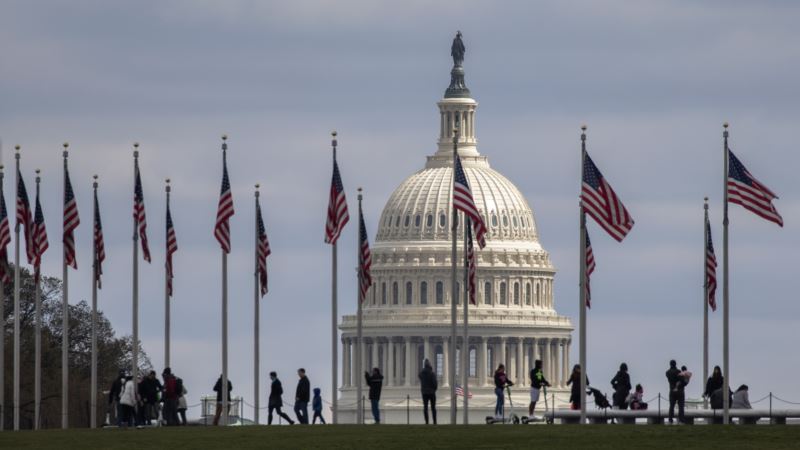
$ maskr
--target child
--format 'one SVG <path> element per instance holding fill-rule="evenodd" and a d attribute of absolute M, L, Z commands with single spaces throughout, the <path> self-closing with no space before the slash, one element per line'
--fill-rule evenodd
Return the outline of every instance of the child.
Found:
<path fill-rule="evenodd" d="M 316 423 L 317 418 L 319 418 L 322 424 L 326 424 L 324 417 L 322 415 L 322 405 L 321 392 L 320 388 L 316 388 L 312 391 L 314 392 L 314 396 L 312 400 L 312 404 L 313 414 L 312 424 Z"/>
<path fill-rule="evenodd" d="M 680 379 L 679 383 L 682 385 L 681 390 L 688 384 L 692 376 L 692 372 L 688 371 L 686 366 L 685 365 L 681 367 L 681 372 L 677 375 Z"/>
<path fill-rule="evenodd" d="M 646 410 L 648 405 L 643 400 L 643 388 L 641 384 L 637 384 L 633 393 L 629 397 L 629 403 L 632 410 Z"/>

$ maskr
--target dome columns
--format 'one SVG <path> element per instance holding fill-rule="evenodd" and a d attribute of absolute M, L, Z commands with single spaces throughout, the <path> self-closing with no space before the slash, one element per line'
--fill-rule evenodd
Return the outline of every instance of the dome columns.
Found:
<path fill-rule="evenodd" d="M 477 142 L 475 130 L 475 114 L 478 104 L 473 98 L 447 98 L 437 103 L 440 111 L 440 132 L 436 157 L 444 157 L 452 155 L 453 129 L 458 129 L 458 152 L 461 157 L 468 156 L 475 157 L 479 156 L 477 149 Z"/>

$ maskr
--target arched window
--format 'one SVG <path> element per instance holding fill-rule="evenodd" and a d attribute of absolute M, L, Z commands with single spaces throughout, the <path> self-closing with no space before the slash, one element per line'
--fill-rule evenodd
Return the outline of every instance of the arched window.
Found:
<path fill-rule="evenodd" d="M 504 305 L 507 304 L 507 287 L 505 282 L 501 282 L 500 285 L 500 296 L 499 303 Z"/>
<path fill-rule="evenodd" d="M 492 286 L 491 282 L 485 282 L 484 289 L 484 302 L 487 306 L 492 304 Z"/>
<path fill-rule="evenodd" d="M 498 225 L 498 223 L 497 216 L 493 214 L 491 217 L 492 228 L 493 227 L 497 227 Z"/>
<path fill-rule="evenodd" d="M 536 306 L 540 306 L 541 304 L 541 299 L 540 284 L 538 283 L 536 283 L 535 288 L 535 294 L 536 302 Z"/>
<path fill-rule="evenodd" d="M 375 285 L 370 288 L 370 289 L 372 292 L 372 304 L 375 305 L 376 305 L 377 301 L 377 286 Z"/>
<path fill-rule="evenodd" d="M 436 304 L 444 304 L 444 297 L 443 284 L 441 281 L 437 281 L 436 284 Z"/>
<path fill-rule="evenodd" d="M 392 291 L 392 304 L 397 305 L 399 301 L 399 293 L 398 284 L 395 280 L 395 282 L 393 282 Z"/>
<path fill-rule="evenodd" d="M 415 227 L 419 228 L 421 224 L 421 217 L 418 213 L 415 217 Z"/>
<path fill-rule="evenodd" d="M 477 349 L 474 347 L 469 347 L 469 355 L 468 366 L 469 364 L 468 376 L 473 377 L 477 377 Z"/>
<path fill-rule="evenodd" d="M 513 227 L 516 228 L 518 225 L 517 218 L 518 217 L 514 216 L 512 218 Z"/>
<path fill-rule="evenodd" d="M 428 214 L 426 220 L 426 227 L 431 228 L 433 225 L 433 216 L 432 214 Z"/>
<path fill-rule="evenodd" d="M 420 304 L 424 304 L 423 305 L 428 303 L 427 296 L 427 282 L 424 281 L 420 283 Z"/>
<path fill-rule="evenodd" d="M 410 223 L 410 215 L 406 215 L 405 217 L 404 224 L 405 227 L 409 227 Z"/>
<path fill-rule="evenodd" d="M 400 225 L 401 216 L 400 218 L 399 214 L 396 218 L 395 223 L 395 227 L 399 227 Z"/>
<path fill-rule="evenodd" d="M 514 298 L 513 296 L 514 301 L 514 305 L 519 305 L 520 303 L 520 286 L 518 282 L 515 282 L 514 285 L 514 294 L 513 292 Z"/>
<path fill-rule="evenodd" d="M 531 284 L 528 282 L 526 285 L 525 293 L 526 305 L 530 306 L 531 304 Z"/>
<path fill-rule="evenodd" d="M 407 281 L 406 286 L 406 304 L 411 306 L 413 297 L 412 294 L 412 283 Z"/>
<path fill-rule="evenodd" d="M 508 226 L 508 217 L 504 215 L 502 219 L 503 223 L 503 226 L 507 228 Z"/>
<path fill-rule="evenodd" d="M 387 302 L 387 290 L 386 283 L 384 282 L 382 283 L 381 302 L 382 304 L 386 304 Z"/>
<path fill-rule="evenodd" d="M 446 214 L 442 213 L 440 213 L 439 220 L 439 225 L 441 228 L 445 228 L 447 219 Z"/>

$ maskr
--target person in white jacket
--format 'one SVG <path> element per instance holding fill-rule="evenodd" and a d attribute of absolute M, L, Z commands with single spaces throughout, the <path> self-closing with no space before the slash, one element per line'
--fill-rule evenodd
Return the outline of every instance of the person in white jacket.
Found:
<path fill-rule="evenodd" d="M 135 383 L 132 376 L 127 375 L 120 394 L 120 404 L 122 408 L 122 417 L 120 423 L 125 426 L 135 426 L 135 407 L 137 403 L 135 388 Z"/>
<path fill-rule="evenodd" d="M 732 403 L 731 408 L 736 409 L 753 409 L 749 401 L 749 397 L 748 393 L 749 389 L 747 385 L 741 385 L 736 391 L 733 395 Z"/>
<path fill-rule="evenodd" d="M 178 377 L 177 382 L 179 390 L 179 394 L 177 411 L 179 415 L 180 421 L 183 426 L 187 425 L 186 413 L 187 407 L 186 395 L 188 392 L 183 383 L 182 379 Z"/>

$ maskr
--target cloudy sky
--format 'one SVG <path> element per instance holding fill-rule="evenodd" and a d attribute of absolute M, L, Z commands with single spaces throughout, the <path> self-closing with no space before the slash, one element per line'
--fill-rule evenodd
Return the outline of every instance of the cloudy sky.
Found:
<path fill-rule="evenodd" d="M 313 384 L 330 396 L 329 249 L 322 240 L 330 172 L 329 131 L 339 130 L 342 175 L 353 209 L 356 187 L 364 186 L 367 226 L 373 229 L 386 198 L 434 152 L 439 122 L 435 105 L 449 82 L 449 46 L 456 29 L 464 32 L 466 81 L 480 105 L 477 120 L 479 150 L 526 195 L 536 215 L 542 242 L 557 267 L 556 308 L 577 323 L 577 195 L 579 188 L 579 124 L 588 123 L 588 148 L 637 221 L 634 230 L 621 245 L 590 224 L 598 267 L 592 280 L 593 308 L 589 314 L 589 374 L 604 390 L 620 361 L 628 361 L 634 382 L 643 382 L 647 398 L 666 389 L 663 372 L 672 357 L 701 373 L 702 301 L 702 200 L 709 195 L 717 248 L 721 253 L 722 121 L 731 122 L 731 146 L 752 173 L 782 197 L 776 203 L 787 224 L 782 229 L 735 206 L 731 208 L 732 385 L 749 384 L 754 401 L 772 390 L 788 400 L 800 400 L 797 384 L 783 373 L 800 371 L 795 344 L 799 310 L 794 253 L 800 243 L 800 188 L 795 180 L 794 129 L 800 121 L 800 31 L 795 27 L 800 7 L 792 2 L 601 2 L 145 1 L 4 1 L 0 7 L 0 131 L 5 165 L 12 164 L 13 144 L 22 144 L 22 170 L 31 185 L 34 167 L 43 169 L 43 203 L 52 246 L 44 261 L 44 272 L 60 277 L 61 142 L 70 141 L 72 178 L 83 223 L 76 233 L 80 270 L 70 273 L 70 300 L 90 299 L 91 175 L 98 174 L 108 254 L 100 305 L 120 333 L 131 332 L 130 260 L 131 240 L 132 142 L 139 141 L 153 263 L 140 265 L 141 334 L 146 350 L 160 371 L 163 359 L 163 268 L 164 178 L 174 180 L 173 215 L 178 234 L 173 329 L 173 367 L 185 380 L 194 404 L 219 375 L 220 256 L 212 234 L 220 179 L 220 135 L 230 134 L 229 168 L 236 208 L 230 262 L 230 377 L 238 393 L 252 399 L 252 261 L 253 185 L 261 182 L 266 223 L 272 246 L 270 293 L 262 304 L 262 387 L 268 370 L 275 369 L 292 389 L 296 367 L 306 366 Z M 355 229 L 351 224 L 341 242 L 340 312 L 354 312 L 355 280 L 348 268 L 355 259 Z M 712 364 L 721 362 L 721 311 L 711 319 Z M 699 396 L 702 382 L 696 381 L 689 396 Z"/>

